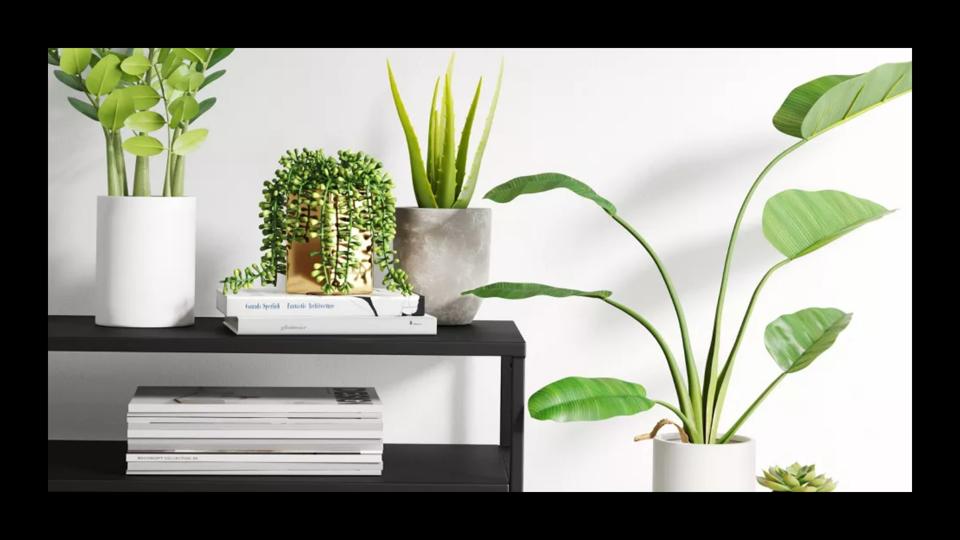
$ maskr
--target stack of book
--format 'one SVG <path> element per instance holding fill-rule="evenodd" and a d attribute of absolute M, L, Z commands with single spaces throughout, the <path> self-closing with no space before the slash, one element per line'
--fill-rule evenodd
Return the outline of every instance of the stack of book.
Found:
<path fill-rule="evenodd" d="M 303 294 L 288 294 L 278 287 L 242 289 L 234 295 L 217 291 L 217 308 L 225 317 L 224 324 L 235 333 L 244 335 L 311 334 L 401 334 L 436 335 L 436 318 L 424 312 L 424 297 L 414 294 L 406 296 L 383 289 L 376 289 L 369 295 L 324 296 Z"/>
<path fill-rule="evenodd" d="M 374 388 L 152 387 L 139 387 L 127 408 L 127 474 L 150 475 L 381 475 L 383 466 L 382 405 Z"/>

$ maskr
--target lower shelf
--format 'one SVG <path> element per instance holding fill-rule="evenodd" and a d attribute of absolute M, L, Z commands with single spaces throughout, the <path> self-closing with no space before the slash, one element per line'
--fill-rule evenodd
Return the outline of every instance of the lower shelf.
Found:
<path fill-rule="evenodd" d="M 509 491 L 509 479 L 506 469 L 508 450 L 495 445 L 384 444 L 384 474 L 378 477 L 268 476 L 126 476 L 125 471 L 126 442 L 120 441 L 62 441 L 48 440 L 48 491 L 309 491 Z"/>

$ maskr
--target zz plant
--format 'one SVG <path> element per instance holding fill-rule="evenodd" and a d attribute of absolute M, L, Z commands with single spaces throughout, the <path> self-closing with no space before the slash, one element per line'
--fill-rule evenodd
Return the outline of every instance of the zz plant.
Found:
<path fill-rule="evenodd" d="M 411 289 L 406 273 L 397 265 L 392 243 L 395 232 L 395 200 L 392 193 L 393 183 L 379 161 L 361 152 L 339 151 L 336 157 L 326 156 L 322 150 L 288 150 L 280 160 L 281 168 L 276 171 L 274 178 L 265 182 L 259 216 L 262 220 L 261 263 L 238 269 L 221 281 L 224 293 L 236 293 L 242 288 L 252 287 L 257 279 L 261 285 L 276 285 L 278 274 L 287 274 L 287 252 L 294 244 L 319 240 L 320 249 L 309 254 L 315 260 L 311 276 L 322 286 L 324 294 L 346 293 L 349 289 L 349 275 L 360 267 L 361 261 L 357 254 L 360 242 L 353 230 L 370 231 L 374 261 L 384 273 L 383 284 L 387 289 L 410 294 Z"/>
<path fill-rule="evenodd" d="M 727 443 L 770 392 L 788 375 L 806 368 L 835 341 L 851 320 L 851 314 L 834 308 L 812 307 L 779 317 L 765 328 L 764 344 L 782 371 L 726 431 L 719 430 L 722 409 L 738 352 L 754 306 L 765 283 L 777 269 L 828 244 L 851 231 L 890 212 L 881 205 L 836 190 L 815 191 L 787 190 L 770 197 L 763 208 L 762 227 L 765 237 L 785 257 L 762 276 L 751 297 L 726 360 L 721 363 L 721 323 L 730 265 L 743 217 L 757 187 L 780 160 L 823 133 L 912 89 L 912 62 L 885 64 L 860 75 L 829 75 L 810 81 L 792 90 L 774 116 L 773 123 L 779 131 L 799 139 L 771 160 L 751 185 L 738 211 L 727 248 L 702 384 L 694 358 L 682 306 L 667 271 L 652 247 L 617 211 L 614 205 L 581 181 L 559 173 L 546 173 L 516 178 L 492 189 L 484 197 L 503 204 L 519 196 L 563 188 L 594 202 L 641 244 L 659 271 L 673 305 L 681 334 L 685 377 L 672 350 L 656 328 L 639 313 L 612 298 L 607 290 L 587 291 L 554 287 L 536 283 L 493 283 L 462 293 L 487 298 L 521 299 L 539 295 L 595 298 L 615 307 L 639 322 L 653 337 L 661 349 L 675 386 L 677 405 L 648 397 L 642 385 L 617 379 L 570 377 L 549 384 L 532 395 L 528 403 L 531 416 L 539 420 L 590 421 L 639 413 L 659 404 L 673 412 L 683 423 L 683 429 L 691 442 L 702 444 Z"/>
<path fill-rule="evenodd" d="M 83 94 L 84 100 L 69 96 L 68 102 L 78 111 L 101 125 L 105 139 L 107 162 L 108 196 L 123 196 L 131 194 L 123 151 L 136 155 L 132 192 L 134 196 L 151 196 L 149 158 L 167 150 L 162 196 L 183 196 L 184 187 L 185 156 L 199 147 L 208 135 L 208 129 L 190 127 L 217 102 L 213 97 L 198 101 L 198 92 L 225 74 L 225 69 L 209 73 L 209 69 L 233 52 L 234 48 L 150 48 L 146 49 L 68 48 L 49 48 L 48 63 L 58 67 L 54 72 L 55 78 L 72 89 Z M 166 127 L 166 142 L 147 134 Z M 152 109 L 159 103 L 163 103 L 161 113 Z M 124 138 L 124 128 L 133 133 Z"/>
<path fill-rule="evenodd" d="M 424 208 L 462 209 L 467 208 L 474 193 L 481 163 L 494 116 L 500 92 L 503 69 L 502 61 L 488 116 L 468 174 L 466 174 L 468 150 L 472 126 L 484 79 L 480 78 L 458 142 L 456 138 L 453 95 L 451 87 L 454 57 L 451 56 L 443 82 L 443 88 L 438 109 L 438 92 L 441 84 L 440 77 L 436 78 L 429 120 L 427 158 L 425 166 L 417 136 L 402 101 L 389 61 L 387 62 L 388 74 L 392 95 L 407 142 L 414 190 L 418 206 Z"/>

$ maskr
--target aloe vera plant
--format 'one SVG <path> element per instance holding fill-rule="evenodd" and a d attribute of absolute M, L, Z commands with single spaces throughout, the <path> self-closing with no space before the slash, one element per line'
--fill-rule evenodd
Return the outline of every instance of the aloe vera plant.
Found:
<path fill-rule="evenodd" d="M 704 372 L 701 380 L 693 354 L 683 308 L 666 268 L 649 243 L 617 211 L 615 206 L 581 181 L 559 173 L 545 173 L 515 178 L 490 190 L 484 197 L 503 204 L 520 196 L 564 188 L 595 203 L 641 244 L 657 267 L 674 308 L 681 335 L 684 369 L 660 332 L 637 311 L 615 300 L 607 290 L 584 291 L 535 283 L 498 282 L 463 292 L 485 298 L 521 299 L 541 295 L 557 297 L 586 297 L 603 301 L 635 319 L 652 335 L 662 352 L 674 384 L 678 405 L 648 397 L 641 384 L 609 378 L 597 379 L 569 377 L 553 382 L 531 395 L 527 406 L 534 419 L 561 421 L 594 421 L 616 416 L 637 414 L 659 404 L 673 412 L 683 422 L 683 430 L 693 444 L 727 443 L 771 391 L 788 375 L 803 370 L 832 345 L 849 323 L 852 315 L 839 309 L 812 307 L 779 317 L 767 326 L 763 337 L 766 348 L 782 371 L 726 431 L 719 431 L 721 413 L 737 355 L 753 309 L 763 287 L 775 270 L 824 246 L 859 227 L 892 212 L 879 204 L 838 191 L 806 191 L 791 189 L 773 195 L 764 206 L 762 220 L 763 235 L 785 257 L 762 276 L 751 297 L 730 350 L 721 366 L 721 322 L 730 266 L 743 217 L 758 186 L 780 160 L 823 133 L 912 89 L 912 62 L 885 64 L 860 75 L 830 75 L 805 83 L 791 91 L 772 120 L 777 130 L 800 139 L 773 158 L 754 180 L 739 209 L 727 247 Z"/>
<path fill-rule="evenodd" d="M 199 147 L 209 134 L 207 129 L 190 127 L 217 102 L 213 97 L 198 102 L 198 92 L 225 74 L 225 70 L 208 73 L 209 69 L 229 55 L 234 48 L 150 48 L 146 49 L 72 48 L 48 48 L 48 64 L 59 67 L 53 74 L 56 79 L 84 96 L 86 101 L 69 96 L 68 102 L 78 111 L 101 125 L 105 138 L 107 162 L 108 196 L 131 195 L 123 151 L 136 155 L 132 196 L 151 196 L 149 158 L 168 150 L 162 194 L 166 196 L 182 196 L 184 190 L 185 156 Z M 166 127 L 166 143 L 147 134 Z M 151 110 L 162 101 L 163 111 Z M 124 127 L 133 134 L 124 139 Z"/>
<path fill-rule="evenodd" d="M 467 157 L 472 128 L 483 82 L 482 76 L 477 85 L 458 143 L 456 138 L 452 84 L 454 58 L 452 54 L 445 75 L 436 79 L 431 106 L 429 122 L 426 164 L 422 156 L 420 144 L 403 102 L 389 60 L 387 64 L 388 74 L 391 91 L 408 146 L 413 186 L 418 206 L 422 208 L 467 208 L 473 195 L 499 97 L 503 72 L 502 60 L 487 119 L 467 175 Z"/>

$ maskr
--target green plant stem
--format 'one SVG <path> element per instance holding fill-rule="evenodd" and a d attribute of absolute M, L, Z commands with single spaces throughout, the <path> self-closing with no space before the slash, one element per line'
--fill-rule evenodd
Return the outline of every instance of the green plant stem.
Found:
<path fill-rule="evenodd" d="M 135 164 L 135 172 L 133 188 L 133 196 L 145 196 L 149 197 L 151 195 L 149 173 L 150 173 L 149 164 L 149 157 L 143 156 L 137 156 Z"/>
<path fill-rule="evenodd" d="M 748 205 L 754 193 L 766 175 L 779 161 L 804 144 L 807 140 L 801 140 L 783 151 L 771 160 L 761 172 L 752 185 L 744 199 L 737 215 L 729 241 L 726 253 L 714 319 L 711 342 L 708 351 L 704 377 L 704 392 L 703 407 L 704 432 L 709 433 L 715 431 L 712 425 L 714 404 L 717 392 L 718 372 L 718 356 L 723 307 L 731 262 L 739 230 Z"/>
<path fill-rule="evenodd" d="M 658 400 L 651 400 L 655 403 L 664 407 L 668 409 L 672 412 L 686 425 L 691 424 L 690 420 L 678 409 L 676 407 L 669 403 Z"/>
<path fill-rule="evenodd" d="M 717 429 L 726 393 L 738 350 L 746 331 L 747 325 L 756 301 L 762 288 L 770 276 L 777 270 L 793 259 L 784 259 L 769 269 L 763 276 L 755 288 L 747 307 L 736 338 L 719 377 L 718 390 L 712 417 L 713 421 L 711 430 L 707 439 L 708 444 L 715 441 Z"/>
<path fill-rule="evenodd" d="M 128 189 L 128 185 L 126 171 L 126 164 L 124 156 L 124 152 L 122 146 L 122 137 L 119 129 L 112 134 L 112 144 L 114 145 L 115 159 L 115 163 L 119 180 L 121 184 L 122 193 L 125 197 L 129 194 Z"/>
<path fill-rule="evenodd" d="M 674 384 L 681 410 L 687 413 L 687 419 L 691 410 L 690 399 L 684 388 L 684 378 L 677 365 L 673 355 L 668 345 L 653 325 L 643 317 L 630 308 L 608 297 L 601 299 L 605 302 L 619 309 L 636 320 L 647 329 L 657 342 L 661 348 L 667 362 Z M 685 428 L 695 442 L 701 442 L 699 427 L 688 423 Z"/>
<path fill-rule="evenodd" d="M 608 214 L 632 235 L 644 248 L 650 256 L 661 275 L 674 307 L 679 324 L 683 346 L 685 363 L 688 380 L 688 393 L 691 400 L 692 418 L 699 429 L 702 425 L 702 414 L 701 391 L 699 377 L 690 343 L 689 334 L 683 309 L 670 277 L 658 256 L 648 242 L 625 220 L 615 213 Z"/>
<path fill-rule="evenodd" d="M 720 444 L 725 444 L 736 432 L 739 428 L 749 417 L 756 408 L 788 373 L 789 372 L 783 372 L 769 385 L 725 434 L 717 441 Z"/>
<path fill-rule="evenodd" d="M 119 179 L 116 166 L 116 150 L 112 140 L 112 135 L 104 128 L 107 164 L 108 188 L 108 196 L 123 196 L 123 191 Z"/>
<path fill-rule="evenodd" d="M 173 176 L 171 184 L 171 195 L 177 197 L 183 196 L 184 191 L 184 180 L 185 156 L 177 156 L 175 162 Z"/>

